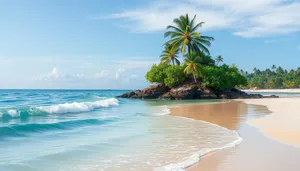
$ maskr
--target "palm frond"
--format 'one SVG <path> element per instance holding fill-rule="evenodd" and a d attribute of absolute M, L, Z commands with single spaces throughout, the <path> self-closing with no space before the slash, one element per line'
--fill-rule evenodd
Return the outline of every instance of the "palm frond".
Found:
<path fill-rule="evenodd" d="M 199 38 L 195 38 L 197 39 L 193 39 L 198 43 L 200 43 L 205 45 L 206 46 L 210 47 L 211 46 L 211 42 L 207 40 Z"/>
<path fill-rule="evenodd" d="M 192 28 L 193 30 L 194 26 L 194 23 L 197 15 L 194 15 L 194 16 L 190 23 L 189 24 L 190 28 Z"/>
<path fill-rule="evenodd" d="M 166 27 L 168 28 L 166 29 L 172 29 L 178 32 L 183 33 L 184 33 L 184 28 L 182 31 L 181 29 L 171 25 L 170 25 Z"/>
<path fill-rule="evenodd" d="M 180 65 L 180 61 L 176 58 L 175 57 L 175 61 L 177 65 Z"/>
<path fill-rule="evenodd" d="M 196 44 L 198 45 L 199 49 L 206 53 L 206 54 L 210 54 L 210 53 L 207 47 L 206 47 L 200 43 L 197 42 Z"/>
<path fill-rule="evenodd" d="M 205 39 L 210 41 L 214 41 L 215 39 L 213 37 L 207 36 L 201 36 L 202 39 Z"/>
<path fill-rule="evenodd" d="M 180 29 L 180 30 L 184 31 L 185 29 L 184 23 L 182 23 L 182 22 L 179 18 L 175 18 L 173 21 Z"/>
<path fill-rule="evenodd" d="M 203 27 L 201 26 L 205 23 L 203 22 L 201 22 L 199 23 L 192 28 L 191 27 L 191 32 L 192 32 L 196 31 L 199 27 Z"/>

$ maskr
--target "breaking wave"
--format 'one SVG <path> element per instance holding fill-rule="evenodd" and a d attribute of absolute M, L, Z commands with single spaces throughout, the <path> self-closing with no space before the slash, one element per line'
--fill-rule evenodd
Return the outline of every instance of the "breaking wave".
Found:
<path fill-rule="evenodd" d="M 116 106 L 120 104 L 118 100 L 114 98 L 109 98 L 111 99 L 100 100 L 92 102 L 77 102 L 69 103 L 59 104 L 48 106 L 29 107 L 25 107 L 17 109 L 2 109 L 0 112 L 0 118 L 14 118 L 30 116 L 35 115 L 56 114 L 77 113 L 87 112 L 95 110 L 100 108 L 104 108 L 112 106 Z"/>

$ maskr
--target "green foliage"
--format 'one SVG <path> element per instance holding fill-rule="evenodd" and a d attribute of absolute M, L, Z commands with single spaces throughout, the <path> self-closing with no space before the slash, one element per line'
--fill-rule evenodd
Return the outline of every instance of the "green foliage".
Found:
<path fill-rule="evenodd" d="M 255 87 L 262 88 L 300 88 L 300 68 L 296 69 L 297 70 L 292 69 L 289 71 L 286 70 L 281 67 L 277 67 L 273 65 L 272 64 L 271 69 L 268 68 L 264 70 L 260 70 L 256 68 L 254 68 L 253 73 L 247 74 L 245 74 L 248 80 L 250 89 L 251 88 Z"/>
<path fill-rule="evenodd" d="M 164 63 L 160 63 L 159 65 L 154 64 L 151 68 L 150 71 L 148 71 L 146 75 L 146 79 L 151 83 L 164 83 L 164 79 L 167 77 L 165 71 L 169 66 L 169 65 Z"/>
<path fill-rule="evenodd" d="M 239 73 L 238 69 L 234 67 L 230 67 L 227 65 L 223 65 L 219 67 L 215 66 L 205 66 L 201 68 L 202 85 L 206 87 L 210 87 L 217 90 L 233 89 L 237 86 L 246 86 L 247 84 L 247 80 L 244 76 Z"/>
<path fill-rule="evenodd" d="M 182 66 L 172 66 L 168 67 L 165 71 L 167 77 L 164 80 L 164 84 L 167 86 L 172 87 L 177 85 L 183 82 L 186 78 L 186 77 L 183 71 L 184 69 L 184 67 Z"/>
<path fill-rule="evenodd" d="M 159 83 L 164 84 L 167 86 L 172 87 L 177 85 L 183 82 L 186 78 L 186 77 L 183 72 L 184 68 L 183 66 L 169 65 L 164 63 L 160 63 L 159 65 L 154 64 L 151 68 L 149 72 L 147 72 L 146 77 L 147 80 L 151 83 Z"/>

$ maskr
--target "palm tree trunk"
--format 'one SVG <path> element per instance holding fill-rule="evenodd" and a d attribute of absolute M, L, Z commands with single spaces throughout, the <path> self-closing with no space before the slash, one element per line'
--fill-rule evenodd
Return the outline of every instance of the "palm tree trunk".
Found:
<path fill-rule="evenodd" d="M 193 75 L 195 83 L 197 83 L 196 76 L 194 72 Z"/>
<path fill-rule="evenodd" d="M 174 63 L 174 59 L 172 59 L 172 64 L 175 65 Z"/>
<path fill-rule="evenodd" d="M 190 54 L 191 53 L 191 49 L 189 43 L 188 45 L 188 54 Z"/>

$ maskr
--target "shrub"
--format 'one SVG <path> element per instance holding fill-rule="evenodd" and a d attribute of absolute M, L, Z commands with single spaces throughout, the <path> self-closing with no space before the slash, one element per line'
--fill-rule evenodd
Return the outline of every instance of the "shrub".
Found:
<path fill-rule="evenodd" d="M 237 86 L 246 86 L 247 84 L 247 80 L 244 76 L 239 73 L 238 69 L 234 67 L 230 67 L 227 65 L 223 65 L 219 67 L 215 66 L 203 66 L 201 69 L 201 75 L 203 82 L 202 81 L 203 86 L 208 87 L 210 87 L 216 90 L 220 90 L 231 89 L 235 88 Z"/>
<path fill-rule="evenodd" d="M 172 66 L 168 67 L 165 71 L 167 77 L 164 80 L 164 84 L 167 86 L 172 87 L 177 85 L 183 82 L 186 78 L 186 76 L 183 71 L 184 71 L 184 67 L 182 66 Z"/>
<path fill-rule="evenodd" d="M 164 84 L 167 86 L 172 87 L 177 85 L 183 82 L 186 78 L 186 77 L 183 71 L 185 67 L 181 66 L 175 66 L 161 63 L 158 65 L 154 64 L 151 68 L 150 71 L 148 71 L 146 75 L 146 79 L 151 83 L 159 83 Z"/>
<path fill-rule="evenodd" d="M 146 75 L 146 79 L 151 83 L 160 83 L 164 84 L 164 81 L 167 76 L 166 75 L 165 71 L 170 65 L 162 63 L 158 64 L 160 65 L 153 64 L 150 70 L 151 71 L 148 71 Z"/>

